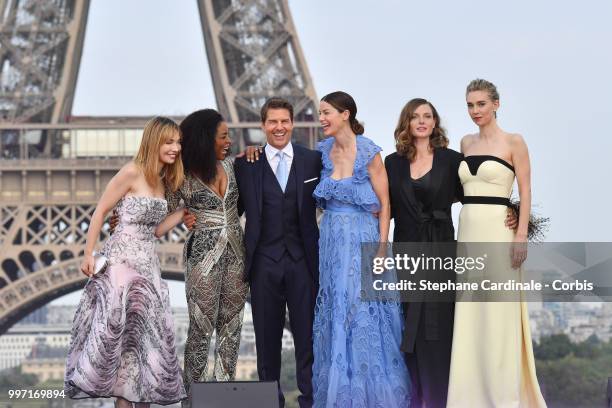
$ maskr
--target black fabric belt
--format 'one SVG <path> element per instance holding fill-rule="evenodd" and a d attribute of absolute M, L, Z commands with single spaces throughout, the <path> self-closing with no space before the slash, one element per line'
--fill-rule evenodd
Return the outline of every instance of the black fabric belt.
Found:
<path fill-rule="evenodd" d="M 464 204 L 486 204 L 510 206 L 510 200 L 504 197 L 486 196 L 464 196 L 462 202 Z"/>
<path fill-rule="evenodd" d="M 421 213 L 421 222 L 424 223 L 440 221 L 441 222 L 452 222 L 451 218 L 445 211 L 441 210 L 434 210 L 430 212 Z"/>

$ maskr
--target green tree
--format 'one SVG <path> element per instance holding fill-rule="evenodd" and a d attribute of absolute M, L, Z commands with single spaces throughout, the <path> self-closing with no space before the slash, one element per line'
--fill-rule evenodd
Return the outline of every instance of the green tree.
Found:
<path fill-rule="evenodd" d="M 601 354 L 602 350 L 601 343 L 598 337 L 593 333 L 588 339 L 581 343 L 575 345 L 575 356 L 583 358 L 592 359 L 597 358 Z"/>
<path fill-rule="evenodd" d="M 566 335 L 555 335 L 542 339 L 539 345 L 534 346 L 538 379 L 548 405 L 560 408 L 589 407 L 597 407 L 605 405 L 608 377 L 612 377 L 612 342 L 602 343 L 596 336 L 592 336 L 583 342 L 576 344 L 572 344 Z"/>
<path fill-rule="evenodd" d="M 536 362 L 538 378 L 547 402 L 549 406 L 570 407 L 586 407 L 603 406 L 606 394 L 607 379 L 610 374 L 610 358 L 607 362 L 603 359 L 594 361 L 587 359 L 567 356 L 562 359 Z"/>
<path fill-rule="evenodd" d="M 557 334 L 548 337 L 542 338 L 539 345 L 534 346 L 534 355 L 537 360 L 554 360 L 562 358 L 574 352 L 575 348 L 566 334 Z"/>
<path fill-rule="evenodd" d="M 22 373 L 21 365 L 20 366 L 5 370 L 0 376 L 0 389 L 4 394 L 10 389 L 19 389 L 30 388 L 38 383 L 38 379 L 36 375 L 32 374 L 28 374 Z"/>

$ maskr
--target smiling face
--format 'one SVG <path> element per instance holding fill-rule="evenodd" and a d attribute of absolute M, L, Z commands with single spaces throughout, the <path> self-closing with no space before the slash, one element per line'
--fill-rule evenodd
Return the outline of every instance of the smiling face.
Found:
<path fill-rule="evenodd" d="M 266 117 L 262 124 L 262 129 L 265 134 L 267 143 L 273 147 L 280 150 L 284 148 L 291 140 L 291 136 L 293 128 L 293 124 L 289 110 L 285 109 L 274 109 L 272 108 L 267 110 Z"/>
<path fill-rule="evenodd" d="M 468 93 L 466 98 L 467 100 L 468 111 L 471 118 L 478 126 L 485 126 L 495 119 L 495 113 L 499 106 L 499 100 L 493 101 L 487 91 L 473 91 Z"/>
<path fill-rule="evenodd" d="M 436 122 L 433 111 L 430 105 L 427 103 L 417 107 L 411 116 L 409 124 L 410 128 L 410 133 L 413 137 L 418 139 L 423 138 L 428 138 L 431 136 L 436 125 Z"/>
<path fill-rule="evenodd" d="M 321 101 L 319 111 L 319 120 L 325 135 L 328 136 L 338 134 L 340 130 L 349 125 L 348 119 L 350 114 L 348 110 L 340 112 L 333 106 L 325 101 Z"/>
<path fill-rule="evenodd" d="M 166 137 L 164 143 L 161 144 L 159 152 L 159 160 L 162 165 L 173 164 L 176 160 L 181 150 L 181 145 L 180 136 L 177 131 L 173 131 L 170 135 Z"/>
<path fill-rule="evenodd" d="M 230 148 L 232 144 L 232 141 L 229 135 L 229 130 L 226 122 L 220 122 L 217 128 L 217 132 L 215 138 L 215 155 L 217 160 L 224 160 L 229 153 Z"/>

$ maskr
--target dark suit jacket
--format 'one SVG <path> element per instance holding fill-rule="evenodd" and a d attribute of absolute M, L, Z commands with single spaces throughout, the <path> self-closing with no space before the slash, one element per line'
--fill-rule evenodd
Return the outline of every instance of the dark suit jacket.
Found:
<path fill-rule="evenodd" d="M 423 214 L 414 192 L 410 179 L 410 162 L 406 157 L 393 153 L 385 158 L 385 165 L 389 181 L 389 189 L 391 205 L 391 217 L 395 219 L 394 242 L 414 242 L 431 241 L 436 242 L 453 240 L 454 230 L 450 217 L 452 204 L 456 199 L 460 201 L 463 197 L 462 187 L 458 174 L 458 167 L 464 156 L 453 150 L 445 148 L 435 148 L 432 169 L 432 182 L 436 189 L 433 200 L 432 209 L 434 214 Z M 423 224 L 428 221 L 430 215 L 434 217 L 436 221 L 443 221 L 444 215 L 448 216 L 449 223 L 437 222 L 438 227 L 433 230 L 426 230 Z"/>
<path fill-rule="evenodd" d="M 314 282 L 318 284 L 318 245 L 319 233 L 316 218 L 316 202 L 312 195 L 315 188 L 320 180 L 320 175 L 322 167 L 321 153 L 293 144 L 294 155 L 292 166 L 295 166 L 295 175 L 298 187 L 297 195 L 300 230 L 303 242 L 306 261 Z M 250 280 L 253 257 L 260 239 L 262 216 L 262 188 L 263 170 L 267 160 L 265 155 L 253 163 L 247 162 L 245 157 L 236 159 L 234 166 L 236 179 L 239 191 L 239 215 L 246 211 L 245 240 L 246 256 L 244 274 L 245 282 Z"/>
<path fill-rule="evenodd" d="M 410 161 L 405 157 L 394 153 L 386 157 L 385 165 L 388 176 L 391 207 L 391 215 L 395 222 L 393 241 L 395 245 L 400 242 L 454 242 L 454 229 L 451 217 L 451 206 L 456 199 L 461 200 L 463 196 L 463 191 L 458 174 L 458 168 L 463 156 L 454 150 L 443 148 L 435 148 L 431 176 L 435 190 L 430 211 L 424 213 L 415 195 L 410 176 Z M 422 297 L 423 293 L 415 292 L 405 310 L 405 325 L 402 349 L 407 352 L 413 352 L 417 336 L 423 336 L 427 340 L 452 341 L 452 334 L 454 307 L 452 302 L 442 303 L 439 297 L 436 302 L 422 303 L 429 299 Z M 454 272 L 435 272 L 427 277 L 431 280 L 455 279 Z M 440 249 L 450 253 L 435 253 L 439 256 L 453 256 L 451 245 Z M 429 245 L 428 251 L 439 249 Z M 449 300 L 454 297 L 452 293 L 447 293 Z M 424 332 L 418 333 L 419 327 L 424 327 Z M 406 278 L 421 279 L 415 275 Z"/>

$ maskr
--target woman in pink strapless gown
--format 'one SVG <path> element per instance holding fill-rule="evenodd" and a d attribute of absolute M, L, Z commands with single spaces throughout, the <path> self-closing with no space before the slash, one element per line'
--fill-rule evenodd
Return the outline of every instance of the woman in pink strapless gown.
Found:
<path fill-rule="evenodd" d="M 90 278 L 86 284 L 74 319 L 71 342 L 67 359 L 64 387 L 67 395 L 72 398 L 117 397 L 116 407 L 146 407 L 151 403 L 166 405 L 183 400 L 186 396 L 175 347 L 173 322 L 170 308 L 167 284 L 161 279 L 160 264 L 155 248 L 156 234 L 161 234 L 158 226 L 167 216 L 167 204 L 163 194 L 165 189 L 176 190 L 184 178 L 180 156 L 180 132 L 178 126 L 169 119 L 157 117 L 148 122 L 145 128 L 139 152 L 134 161 L 125 165 L 109 183 L 96 208 L 89 227 L 82 270 Z M 119 223 L 114 234 L 106 241 L 102 252 L 110 260 L 107 270 L 94 276 L 94 259 L 92 255 L 105 216 L 117 204 Z M 166 219 L 180 220 L 182 209 Z"/>

